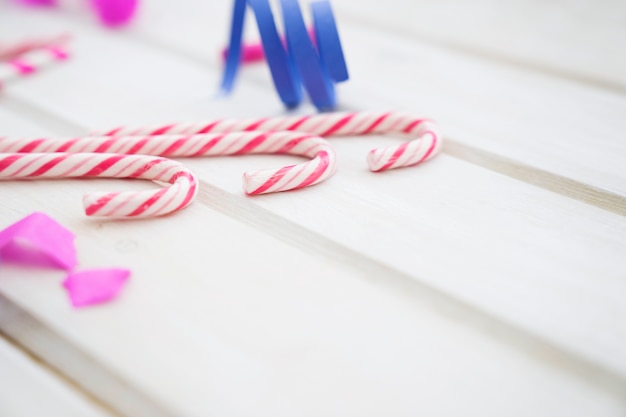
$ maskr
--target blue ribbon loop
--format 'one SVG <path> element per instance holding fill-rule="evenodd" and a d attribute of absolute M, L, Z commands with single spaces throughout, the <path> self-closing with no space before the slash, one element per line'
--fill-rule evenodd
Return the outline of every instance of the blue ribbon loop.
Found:
<path fill-rule="evenodd" d="M 281 39 L 276 26 L 269 0 L 235 0 L 228 51 L 220 90 L 227 95 L 232 91 L 241 60 L 243 31 L 247 5 L 251 8 L 255 16 L 267 62 L 278 94 L 282 102 L 289 108 L 297 107 L 302 101 L 303 86 L 314 105 L 320 110 L 330 110 L 336 106 L 335 83 L 345 81 L 349 78 L 348 72 L 332 9 L 328 0 L 318 0 L 311 4 L 316 45 L 311 40 L 304 21 L 298 0 L 280 0 L 285 30 L 286 48 Z"/>

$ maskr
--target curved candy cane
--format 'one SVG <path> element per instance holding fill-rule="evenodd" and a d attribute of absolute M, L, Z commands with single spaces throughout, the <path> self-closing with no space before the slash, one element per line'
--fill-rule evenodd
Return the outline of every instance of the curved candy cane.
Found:
<path fill-rule="evenodd" d="M 373 172 L 418 164 L 435 156 L 441 149 L 441 138 L 433 122 L 399 113 L 373 113 L 357 112 L 255 119 L 251 120 L 217 120 L 200 124 L 171 124 L 157 127 L 129 128 L 120 127 L 103 133 L 99 136 L 68 139 L 16 139 L 0 138 L 0 152 L 7 153 L 0 162 L 0 179 L 43 176 L 43 174 L 59 177 L 97 176 L 97 173 L 111 173 L 102 169 L 85 171 L 80 168 L 88 161 L 103 162 L 93 155 L 107 153 L 121 161 L 135 154 L 181 157 L 248 154 L 253 153 L 290 154 L 310 157 L 310 161 L 277 169 L 246 172 L 244 176 L 244 189 L 249 195 L 291 190 L 316 184 L 332 176 L 336 168 L 336 154 L 322 136 L 340 136 L 399 133 L 417 138 L 399 145 L 372 150 L 368 156 L 368 164 Z M 150 206 L 165 206 L 165 210 L 145 209 L 121 210 L 138 204 L 128 195 L 120 197 L 124 202 L 119 208 L 106 200 L 106 209 L 88 210 L 89 215 L 120 216 L 153 216 L 177 210 L 188 204 L 195 193 L 195 179 L 194 192 L 186 194 L 191 198 L 184 205 L 172 206 L 162 197 L 150 198 Z M 49 171 L 63 162 L 66 171 Z M 24 167 L 15 168 L 17 161 L 22 161 Z M 52 160 L 46 159 L 46 155 L 57 155 Z M 32 152 L 36 159 L 28 159 Z M 106 194 L 115 197 L 116 193 Z"/>
<path fill-rule="evenodd" d="M 201 134 L 188 136 L 170 135 L 147 137 L 132 136 L 126 137 L 89 137 L 69 139 L 0 139 L 0 179 L 43 177 L 61 178 L 65 177 L 98 176 L 120 178 L 143 178 L 174 183 L 168 190 L 155 193 L 126 193 L 88 194 L 84 200 L 87 215 L 118 217 L 157 216 L 181 209 L 190 203 L 196 193 L 196 181 L 189 171 L 172 171 L 173 167 L 183 167 L 178 163 L 162 158 L 155 158 L 144 155 L 156 155 L 176 157 L 187 156 L 231 155 L 257 153 L 288 154 L 310 157 L 310 161 L 281 168 L 246 172 L 243 179 L 245 192 L 250 195 L 285 191 L 314 185 L 332 176 L 336 168 L 336 154 L 324 139 L 306 134 L 294 132 L 237 132 L 218 134 Z M 191 180 L 186 190 L 172 180 Z M 151 170 L 156 165 L 166 170 Z M 130 154 L 144 154 L 137 157 Z"/>
<path fill-rule="evenodd" d="M 391 146 L 370 151 L 367 160 L 370 169 L 375 172 L 418 164 L 434 157 L 442 150 L 442 139 L 435 123 L 430 120 L 396 112 L 338 112 L 318 114 L 311 116 L 293 116 L 244 120 L 229 119 L 208 121 L 203 123 L 188 123 L 170 124 L 158 126 L 133 128 L 121 127 L 100 133 L 107 136 L 134 135 L 194 134 L 213 132 L 262 131 L 296 131 L 324 137 L 337 136 L 353 136 L 369 134 L 399 134 L 415 138 L 397 146 Z"/>
<path fill-rule="evenodd" d="M 155 191 L 119 192 L 94 192 L 85 194 L 82 200 L 87 216 L 122 217 L 150 217 L 164 215 L 181 209 L 190 204 L 197 192 L 197 179 L 188 169 L 178 162 L 164 158 L 141 155 L 103 154 L 87 153 L 78 154 L 64 153 L 0 153 L 0 179 L 39 178 L 69 178 L 88 177 L 111 178 L 133 178 L 157 181 L 171 184 L 171 186 Z"/>
<path fill-rule="evenodd" d="M 249 154 L 253 153 L 298 155 L 312 158 L 310 161 L 277 169 L 245 172 L 243 180 L 245 192 L 250 195 L 284 191 L 305 187 L 319 183 L 332 176 L 336 168 L 336 159 L 335 152 L 323 138 L 297 132 L 259 132 L 251 131 L 215 134 L 139 136 L 91 137 L 68 139 L 14 139 L 0 138 L 0 152 L 12 152 L 17 153 L 34 152 L 101 153 L 157 155 L 171 157 L 188 157 Z"/>

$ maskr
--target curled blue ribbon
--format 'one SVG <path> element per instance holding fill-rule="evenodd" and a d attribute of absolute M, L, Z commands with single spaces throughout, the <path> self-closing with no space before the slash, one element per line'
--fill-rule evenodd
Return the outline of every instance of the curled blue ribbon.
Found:
<path fill-rule="evenodd" d="M 286 47 L 279 36 L 272 11 L 268 0 L 235 0 L 229 44 L 221 87 L 221 91 L 227 94 L 232 91 L 241 60 L 243 30 L 247 5 L 251 8 L 255 16 L 265 54 L 277 92 L 282 102 L 289 108 L 297 107 L 302 101 L 303 86 L 314 105 L 320 110 L 330 110 L 336 106 L 335 83 L 347 80 L 349 76 L 333 13 L 328 0 L 318 0 L 311 4 L 315 42 L 311 40 L 304 21 L 298 0 L 280 0 L 284 22 Z"/>

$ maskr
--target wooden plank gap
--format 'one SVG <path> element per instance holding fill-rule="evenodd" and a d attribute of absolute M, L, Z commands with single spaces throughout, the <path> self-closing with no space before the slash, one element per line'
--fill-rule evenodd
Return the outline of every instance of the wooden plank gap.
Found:
<path fill-rule="evenodd" d="M 504 55 L 474 46 L 448 40 L 439 39 L 424 33 L 416 34 L 399 25 L 394 27 L 394 34 L 411 39 L 416 39 L 424 43 L 462 55 L 480 59 L 518 69 L 524 69 L 528 71 L 571 81 L 615 93 L 626 94 L 626 86 L 620 83 L 584 75 L 576 72 L 553 68 L 547 65 L 543 65 Z M 383 33 L 389 33 L 389 29 L 386 24 L 370 18 L 350 16 L 346 14 L 342 19 L 351 24 Z"/>
<path fill-rule="evenodd" d="M 0 335 L 7 339 L 59 378 L 84 395 L 95 404 L 116 417 L 174 417 L 176 414 L 166 409 L 163 405 L 155 404 L 154 400 L 126 381 L 70 341 L 65 340 L 51 328 L 23 309 L 0 292 Z"/>
<path fill-rule="evenodd" d="M 23 355 L 29 360 L 33 362 L 40 368 L 71 389 L 75 394 L 83 397 L 89 402 L 91 406 L 100 410 L 106 413 L 112 417 L 124 417 L 123 415 L 118 413 L 107 404 L 103 402 L 72 380 L 38 356 L 31 351 L 25 346 L 5 332 L 0 327 L 0 339 Z"/>
<path fill-rule="evenodd" d="M 444 152 L 449 155 L 473 164 L 547 190 L 608 211 L 626 217 L 626 197 L 544 170 L 517 162 L 508 158 L 447 138 L 444 143 Z"/>
<path fill-rule="evenodd" d="M 380 262 L 275 214 L 255 204 L 252 198 L 234 195 L 204 181 L 200 181 L 201 185 L 198 197 L 198 203 L 215 210 L 310 253 L 314 252 L 326 258 L 354 268 L 364 280 L 397 292 L 399 296 L 409 296 L 413 299 L 420 299 L 426 302 L 437 312 L 476 329 L 489 337 L 495 337 L 538 360 L 546 362 L 548 366 L 554 366 L 601 387 L 626 400 L 626 379 L 613 370 L 602 366 L 584 357 L 552 343 L 530 329 L 524 328 L 501 319 L 478 306 L 462 301 L 384 263 Z"/>

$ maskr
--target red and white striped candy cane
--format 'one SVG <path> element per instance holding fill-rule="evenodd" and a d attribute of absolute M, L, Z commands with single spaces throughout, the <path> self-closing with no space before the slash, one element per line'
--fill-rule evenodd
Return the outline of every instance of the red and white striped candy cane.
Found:
<path fill-rule="evenodd" d="M 50 47 L 62 47 L 72 38 L 68 33 L 64 33 L 54 36 L 31 38 L 24 39 L 20 41 L 11 43 L 0 43 L 0 61 L 13 59 L 21 55 L 34 50 Z"/>
<path fill-rule="evenodd" d="M 335 152 L 324 139 L 299 132 L 249 132 L 216 133 L 189 135 L 90 137 L 67 139 L 20 139 L 0 138 L 0 153 L 40 153 L 61 152 L 77 154 L 86 153 L 111 153 L 125 155 L 132 154 L 155 155 L 171 157 L 188 157 L 249 154 L 253 153 L 276 154 L 288 154 L 309 157 L 310 161 L 281 168 L 246 172 L 243 179 L 245 192 L 250 195 L 269 193 L 307 187 L 323 181 L 332 176 L 336 169 L 336 159 Z"/>
<path fill-rule="evenodd" d="M 182 123 L 140 128 L 121 127 L 99 133 L 108 136 L 180 134 L 197 134 L 213 132 L 262 131 L 299 131 L 323 137 L 338 136 L 353 136 L 369 134 L 401 134 L 415 139 L 396 146 L 374 149 L 368 155 L 367 161 L 371 171 L 381 171 L 418 164 L 434 157 L 440 152 L 442 145 L 441 136 L 435 124 L 430 120 L 396 112 L 340 112 L 338 113 L 326 113 L 309 116 L 292 116 L 243 120 L 229 119 L 208 121 L 203 123 Z"/>
<path fill-rule="evenodd" d="M 29 75 L 55 62 L 64 60 L 69 56 L 64 48 L 53 46 L 29 51 L 17 57 L 5 62 L 0 62 L 0 89 L 6 83 L 21 77 Z"/>
<path fill-rule="evenodd" d="M 159 157 L 140 155 L 103 154 L 41 153 L 0 153 L 0 179 L 47 178 L 72 178 L 87 177 L 110 178 L 131 178 L 151 180 L 171 184 L 170 186 L 154 191 L 118 192 L 94 192 L 85 194 L 82 200 L 87 216 L 100 216 L 116 218 L 125 217 L 150 217 L 164 215 L 181 209 L 190 204 L 197 192 L 197 179 L 186 167 L 178 162 Z"/>

